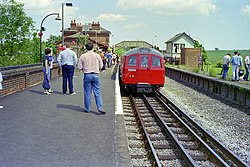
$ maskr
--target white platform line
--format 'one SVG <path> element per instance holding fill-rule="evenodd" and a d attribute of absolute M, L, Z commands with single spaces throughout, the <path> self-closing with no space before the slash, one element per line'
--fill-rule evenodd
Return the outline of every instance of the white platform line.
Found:
<path fill-rule="evenodd" d="M 115 88 L 115 93 L 116 105 L 116 109 L 115 114 L 123 114 L 123 112 L 122 101 L 120 92 L 119 79 L 119 75 L 118 77 L 119 71 L 119 65 L 116 73 Z"/>

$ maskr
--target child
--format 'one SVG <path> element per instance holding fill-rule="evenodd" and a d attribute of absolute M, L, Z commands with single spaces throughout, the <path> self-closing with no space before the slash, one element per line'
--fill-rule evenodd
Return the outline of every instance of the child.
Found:
<path fill-rule="evenodd" d="M 44 81 L 42 87 L 43 85 L 44 90 L 44 94 L 47 94 L 48 95 L 52 93 L 52 91 L 51 91 L 49 82 L 50 78 L 50 71 L 52 60 L 51 54 L 51 50 L 50 48 L 46 48 L 45 51 L 45 55 L 43 59 L 44 75 Z"/>

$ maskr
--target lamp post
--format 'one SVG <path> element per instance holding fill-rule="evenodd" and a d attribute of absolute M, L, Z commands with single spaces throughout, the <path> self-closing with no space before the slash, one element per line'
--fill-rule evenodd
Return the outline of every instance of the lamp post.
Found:
<path fill-rule="evenodd" d="M 49 14 L 43 18 L 42 22 L 41 20 L 40 28 L 40 32 L 38 34 L 40 38 L 40 61 L 42 61 L 42 41 L 43 31 L 45 31 L 45 27 L 42 26 L 45 19 L 50 16 L 53 15 L 57 15 L 56 19 L 54 20 L 61 20 L 60 16 L 59 18 L 59 13 L 53 13 Z"/>
<path fill-rule="evenodd" d="M 72 3 L 62 3 L 62 48 L 64 45 L 64 5 L 70 7 L 74 6 L 73 5 Z"/>
<path fill-rule="evenodd" d="M 96 37 L 96 50 L 98 50 L 97 45 L 97 31 L 95 31 L 96 35 L 95 33 Z"/>

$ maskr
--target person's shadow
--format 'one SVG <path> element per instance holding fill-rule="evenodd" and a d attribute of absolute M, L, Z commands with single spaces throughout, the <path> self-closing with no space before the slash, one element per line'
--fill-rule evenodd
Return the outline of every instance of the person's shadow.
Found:
<path fill-rule="evenodd" d="M 88 113 L 86 112 L 85 112 L 83 108 L 81 106 L 69 105 L 61 104 L 57 104 L 57 106 L 55 107 L 60 108 L 67 109 L 77 111 L 77 112 Z M 92 109 L 89 113 L 97 115 L 101 115 L 102 114 L 96 111 L 92 111 Z"/>
<path fill-rule="evenodd" d="M 83 110 L 80 106 L 70 105 L 61 104 L 57 104 L 56 106 L 57 108 L 66 109 L 73 110 L 79 112 L 83 112 Z"/>

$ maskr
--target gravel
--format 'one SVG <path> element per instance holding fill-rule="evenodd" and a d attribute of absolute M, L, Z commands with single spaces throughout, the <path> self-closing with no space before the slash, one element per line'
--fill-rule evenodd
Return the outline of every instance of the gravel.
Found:
<path fill-rule="evenodd" d="M 169 98 L 187 114 L 191 117 L 202 127 L 211 133 L 217 139 L 237 155 L 244 161 L 250 165 L 250 109 L 245 108 L 212 94 L 212 93 L 209 94 L 200 89 L 193 89 L 175 81 L 169 78 L 166 78 L 165 83 L 165 87 L 161 89 L 162 93 L 163 93 Z"/>

